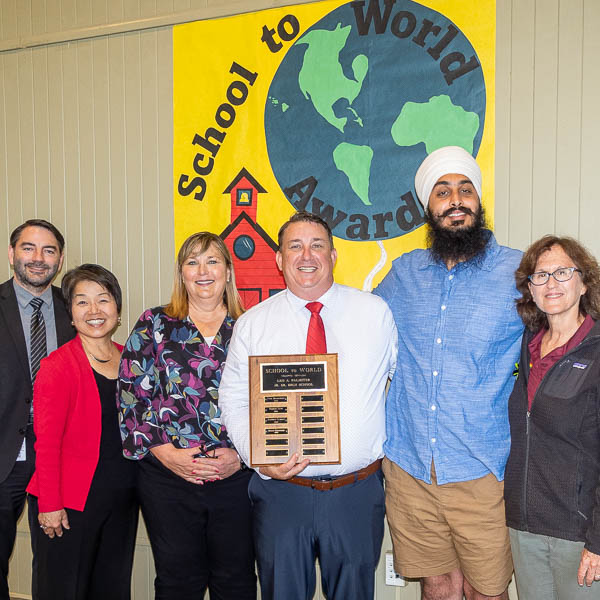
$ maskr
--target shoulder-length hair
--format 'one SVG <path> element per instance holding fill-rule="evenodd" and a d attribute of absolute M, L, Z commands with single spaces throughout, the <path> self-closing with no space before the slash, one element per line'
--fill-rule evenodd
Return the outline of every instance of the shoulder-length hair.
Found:
<path fill-rule="evenodd" d="M 534 332 L 548 326 L 547 315 L 537 307 L 530 291 L 528 277 L 535 272 L 537 263 L 542 254 L 550 250 L 554 246 L 560 246 L 581 272 L 580 276 L 587 289 L 585 294 L 581 298 L 579 308 L 581 314 L 590 316 L 596 320 L 600 317 L 600 268 L 596 259 L 581 243 L 570 237 L 561 237 L 553 235 L 546 235 L 530 245 L 524 254 L 515 275 L 517 288 L 522 295 L 516 302 L 517 310 L 525 325 Z"/>
<path fill-rule="evenodd" d="M 186 318 L 189 312 L 189 303 L 187 291 L 183 281 L 182 268 L 188 258 L 193 254 L 206 252 L 211 245 L 215 246 L 221 254 L 230 273 L 229 281 L 226 283 L 223 300 L 229 314 L 236 320 L 244 311 L 243 305 L 235 283 L 235 275 L 233 263 L 230 252 L 224 242 L 218 235 L 208 232 L 198 232 L 187 238 L 182 245 L 177 256 L 173 287 L 170 303 L 165 307 L 165 311 L 170 317 L 181 319 Z"/>

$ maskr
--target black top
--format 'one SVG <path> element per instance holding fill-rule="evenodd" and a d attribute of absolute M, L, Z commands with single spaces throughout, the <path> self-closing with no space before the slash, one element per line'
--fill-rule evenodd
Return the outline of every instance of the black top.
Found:
<path fill-rule="evenodd" d="M 527 383 L 530 369 L 528 344 L 534 335 L 527 331 L 523 338 L 518 378 L 509 401 L 509 416 L 511 431 L 511 448 L 505 474 L 504 491 L 508 527 L 524 531 L 574 541 L 584 541 L 587 549 L 596 554 L 600 553 L 600 321 L 596 323 L 584 340 L 549 369 L 537 389 L 531 410 L 528 414 Z"/>
<path fill-rule="evenodd" d="M 121 440 L 119 428 L 116 391 L 117 387 L 117 379 L 110 379 L 93 370 L 94 376 L 98 389 L 102 410 L 101 436 L 99 450 L 99 458 L 94 477 L 94 482 L 101 478 L 103 485 L 114 487 L 127 487 L 134 483 L 135 470 L 136 464 L 123 458 Z"/>

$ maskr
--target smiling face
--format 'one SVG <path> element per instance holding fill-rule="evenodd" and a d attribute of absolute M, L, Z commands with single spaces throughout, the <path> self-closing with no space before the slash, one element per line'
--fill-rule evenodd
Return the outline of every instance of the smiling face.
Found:
<path fill-rule="evenodd" d="M 188 296 L 189 303 L 209 301 L 212 303 L 223 300 L 225 286 L 230 274 L 224 257 L 215 244 L 211 244 L 205 252 L 192 252 L 188 258 L 184 261 L 181 274 Z"/>
<path fill-rule="evenodd" d="M 98 339 L 105 337 L 110 337 L 117 326 L 118 316 L 117 305 L 112 295 L 103 287 L 95 281 L 83 280 L 75 286 L 72 298 L 71 309 L 73 324 L 78 333 L 83 337 Z"/>
<path fill-rule="evenodd" d="M 454 173 L 444 175 L 438 179 L 433 188 L 429 198 L 428 209 L 430 213 L 443 228 L 466 228 L 472 226 L 475 221 L 475 216 L 480 206 L 480 199 L 471 181 L 466 176 Z"/>
<path fill-rule="evenodd" d="M 316 300 L 324 294 L 333 284 L 333 270 L 337 257 L 336 250 L 331 247 L 327 232 L 322 225 L 310 222 L 298 221 L 291 224 L 285 229 L 281 245 L 276 257 L 277 265 L 283 273 L 287 286 L 293 294 L 305 300 L 312 301 Z"/>
<path fill-rule="evenodd" d="M 533 299 L 538 308 L 550 317 L 558 315 L 565 316 L 576 321 L 580 313 L 579 306 L 581 297 L 588 290 L 584 284 L 580 273 L 575 272 L 570 280 L 560 283 L 550 276 L 546 284 L 538 286 L 529 283 L 529 289 Z M 544 271 L 550 273 L 562 267 L 577 267 L 573 260 L 567 255 L 561 246 L 555 245 L 540 256 L 536 264 L 535 272 Z"/>
<path fill-rule="evenodd" d="M 14 276 L 17 283 L 35 295 L 41 295 L 51 283 L 57 272 L 62 265 L 63 257 L 59 249 L 59 245 L 54 235 L 47 228 L 31 226 L 24 228 L 14 247 L 9 246 L 8 253 L 9 262 L 14 267 Z"/>

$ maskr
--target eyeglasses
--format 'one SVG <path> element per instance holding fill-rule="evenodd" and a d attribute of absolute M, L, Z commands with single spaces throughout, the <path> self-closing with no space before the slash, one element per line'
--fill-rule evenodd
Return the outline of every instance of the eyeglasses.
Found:
<path fill-rule="evenodd" d="M 565 282 L 571 280 L 575 272 L 582 273 L 582 271 L 575 267 L 561 267 L 551 273 L 543 271 L 534 273 L 528 276 L 529 281 L 534 285 L 539 286 L 546 284 L 551 276 L 558 282 Z"/>

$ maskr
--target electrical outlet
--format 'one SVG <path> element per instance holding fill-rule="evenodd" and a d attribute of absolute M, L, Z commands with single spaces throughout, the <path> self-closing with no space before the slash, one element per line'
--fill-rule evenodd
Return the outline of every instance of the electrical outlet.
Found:
<path fill-rule="evenodd" d="M 406 586 L 406 582 L 401 576 L 396 573 L 394 569 L 393 558 L 393 552 L 386 552 L 385 557 L 385 581 L 386 585 L 402 587 Z"/>

